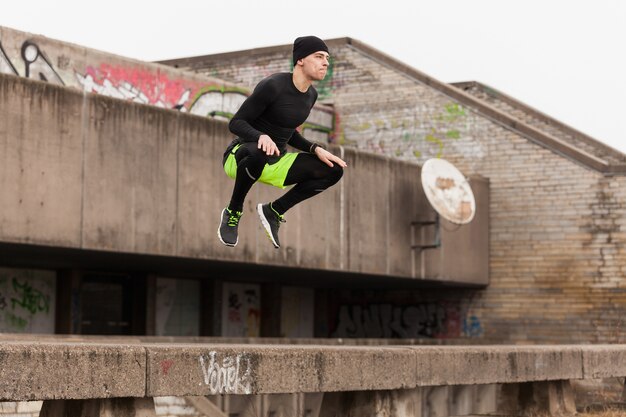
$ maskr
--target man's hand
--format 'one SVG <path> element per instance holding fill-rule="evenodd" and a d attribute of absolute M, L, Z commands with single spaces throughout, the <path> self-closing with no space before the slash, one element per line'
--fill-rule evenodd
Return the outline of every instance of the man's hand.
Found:
<path fill-rule="evenodd" d="M 315 148 L 315 154 L 321 161 L 325 163 L 331 167 L 333 167 L 333 162 L 344 168 L 347 166 L 346 162 L 338 157 L 319 146 Z"/>
<path fill-rule="evenodd" d="M 263 135 L 259 136 L 258 143 L 258 149 L 262 149 L 264 153 L 269 156 L 273 155 L 280 156 L 280 152 L 277 147 L 274 141 L 267 135 L 263 134 Z"/>

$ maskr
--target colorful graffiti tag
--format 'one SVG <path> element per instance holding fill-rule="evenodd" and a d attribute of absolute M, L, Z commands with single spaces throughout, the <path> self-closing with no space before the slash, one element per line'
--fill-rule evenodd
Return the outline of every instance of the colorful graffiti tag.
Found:
<path fill-rule="evenodd" d="M 161 69 L 135 65 L 114 65 L 107 63 L 96 65 L 89 65 L 83 70 L 73 69 L 74 78 L 64 80 L 56 70 L 52 62 L 37 44 L 31 40 L 27 40 L 22 43 L 20 59 L 24 69 L 21 75 L 0 42 L 0 73 L 16 75 L 56 84 L 77 87 L 88 93 L 93 93 L 139 103 L 177 110 L 207 117 L 228 120 L 232 117 L 249 93 L 248 89 L 239 87 L 203 83 L 199 81 L 182 78 L 172 78 Z M 332 114 L 314 108 L 310 120 L 302 127 L 305 134 L 310 135 L 312 140 L 329 140 L 332 135 L 333 121 Z"/>
<path fill-rule="evenodd" d="M 102 63 L 99 67 L 88 66 L 83 74 L 75 71 L 75 76 L 85 92 L 91 92 L 117 98 L 164 108 L 176 109 L 186 111 L 185 105 L 189 100 L 193 89 L 199 86 L 189 87 L 190 83 L 171 79 L 165 74 L 141 68 L 126 68 Z"/>

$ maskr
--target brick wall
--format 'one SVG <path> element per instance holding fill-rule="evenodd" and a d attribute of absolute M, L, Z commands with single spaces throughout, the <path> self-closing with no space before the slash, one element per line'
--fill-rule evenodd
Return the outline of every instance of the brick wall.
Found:
<path fill-rule="evenodd" d="M 626 317 L 626 288 L 623 277 L 626 272 L 625 230 L 626 216 L 626 178 L 605 176 L 540 146 L 463 106 L 438 91 L 380 63 L 345 43 L 330 45 L 334 60 L 332 72 L 325 82 L 323 102 L 333 104 L 336 112 L 333 140 L 360 149 L 418 162 L 437 156 L 448 159 L 468 175 L 479 174 L 489 178 L 491 191 L 490 254 L 490 285 L 486 290 L 464 292 L 463 309 L 482 324 L 480 337 L 497 341 L 519 343 L 556 343 L 624 342 L 621 335 L 622 317 Z M 220 57 L 219 63 L 206 60 L 203 68 L 194 68 L 213 76 L 252 87 L 265 76 L 276 71 L 289 71 L 289 56 L 283 51 L 271 51 L 267 55 Z M 458 301 L 459 290 L 437 291 L 439 302 Z"/>

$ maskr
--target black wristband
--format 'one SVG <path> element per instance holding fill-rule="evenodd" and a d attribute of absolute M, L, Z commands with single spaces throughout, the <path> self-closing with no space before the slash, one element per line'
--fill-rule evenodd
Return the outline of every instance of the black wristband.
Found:
<path fill-rule="evenodd" d="M 315 153 L 316 148 L 320 147 L 319 146 L 317 143 L 313 143 L 310 148 L 309 153 Z"/>

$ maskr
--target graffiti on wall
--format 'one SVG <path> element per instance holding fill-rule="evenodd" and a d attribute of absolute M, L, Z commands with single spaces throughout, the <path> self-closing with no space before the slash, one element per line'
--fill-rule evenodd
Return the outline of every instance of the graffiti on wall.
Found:
<path fill-rule="evenodd" d="M 463 321 L 463 335 L 467 337 L 481 337 L 484 332 L 480 320 L 477 316 L 473 315 L 468 315 L 470 316 L 465 317 Z"/>
<path fill-rule="evenodd" d="M 189 112 L 196 115 L 220 118 L 224 120 L 230 120 L 247 97 L 248 93 L 245 89 L 234 87 L 208 86 L 200 89 L 195 95 L 191 101 Z"/>
<path fill-rule="evenodd" d="M 477 317 L 473 316 L 469 319 L 463 319 L 458 305 L 445 303 L 425 303 L 402 306 L 396 306 L 389 304 L 349 305 L 341 305 L 338 310 L 335 329 L 331 336 L 336 337 L 371 338 L 442 338 L 479 337 L 482 333 L 480 322 Z"/>
<path fill-rule="evenodd" d="M 181 78 L 173 79 L 161 71 L 134 66 L 116 65 L 105 63 L 90 65 L 83 69 L 73 69 L 73 78 L 64 80 L 40 46 L 32 40 L 25 40 L 22 45 L 19 59 L 24 73 L 20 73 L 0 42 L 0 72 L 57 84 L 77 87 L 84 91 L 124 100 L 187 112 L 198 115 L 229 121 L 250 92 L 245 88 L 210 85 Z M 333 117 L 328 118 L 329 113 L 314 109 L 310 119 L 303 127 L 303 133 L 311 136 L 311 140 L 322 140 L 329 141 L 333 130 Z M 70 60 L 65 56 L 65 62 Z"/>
<path fill-rule="evenodd" d="M 15 311 L 17 305 L 32 314 L 40 312 L 50 313 L 50 297 L 32 286 L 31 283 L 24 280 L 22 281 L 15 277 L 13 277 L 11 283 L 15 297 L 11 298 L 12 307 Z"/>
<path fill-rule="evenodd" d="M 386 88 L 380 83 L 384 81 L 371 74 L 360 76 L 355 83 L 354 63 L 347 59 L 337 63 L 332 59 L 325 79 L 316 84 L 319 102 L 326 100 L 333 104 L 333 97 L 344 95 L 337 103 L 339 108 L 352 107 L 345 119 L 344 125 L 340 126 L 340 115 L 335 111 L 333 124 L 319 124 L 333 127 L 332 131 L 324 133 L 330 142 L 340 143 L 402 159 L 417 160 L 421 162 L 434 157 L 443 157 L 448 153 L 461 154 L 479 158 L 484 156 L 484 151 L 471 140 L 470 121 L 467 109 L 455 102 L 442 102 L 437 109 L 431 109 L 431 103 L 422 103 L 417 97 L 407 105 L 403 103 L 393 108 L 386 107 L 377 111 L 371 108 L 379 108 L 378 103 L 363 102 L 361 98 L 353 95 L 369 94 L 372 101 L 386 102 L 390 97 L 388 92 L 382 91 L 380 99 L 370 91 L 362 94 L 359 89 L 372 89 L 363 85 L 371 83 Z M 254 85 L 266 75 L 273 72 L 293 70 L 293 66 L 281 53 L 267 57 L 252 59 L 248 62 L 216 62 L 214 67 L 207 70 L 218 77 L 223 77 L 250 85 Z M 351 92 L 344 92 L 343 87 L 348 84 L 352 84 Z M 350 97 L 346 100 L 345 93 Z"/>
<path fill-rule="evenodd" d="M 20 333 L 24 332 L 37 333 L 54 333 L 55 276 L 53 272 L 0 268 L 0 332 L 13 332 Z"/>
<path fill-rule="evenodd" d="M 0 42 L 0 72 L 13 74 L 46 81 L 76 87 L 85 91 L 208 117 L 229 120 L 249 93 L 246 89 L 203 84 L 195 80 L 180 78 L 170 78 L 165 72 L 156 67 L 138 66 L 132 62 L 116 64 L 104 63 L 88 63 L 86 67 L 70 69 L 70 58 L 63 56 L 56 57 L 57 66 L 66 71 L 58 72 L 52 61 L 35 41 L 29 39 L 24 41 L 19 51 L 15 48 L 14 57 L 9 56 Z M 326 111 L 316 108 L 302 128 L 303 135 L 311 140 L 342 143 L 389 156 L 405 159 L 416 159 L 421 162 L 432 157 L 445 157 L 447 152 L 461 154 L 477 159 L 483 156 L 480 148 L 460 139 L 468 138 L 468 121 L 466 109 L 454 102 L 443 104 L 439 111 L 432 112 L 427 109 L 415 107 L 406 109 L 400 114 L 391 115 L 383 111 L 379 115 L 367 111 L 351 114 L 344 128 L 339 126 L 339 116 L 333 111 Z M 345 71 L 339 70 L 332 56 L 326 78 L 316 85 L 320 102 L 331 98 L 345 82 Z M 292 66 L 291 60 L 283 60 L 278 66 L 274 59 L 267 64 L 251 64 L 236 68 L 243 73 L 235 78 L 250 82 L 276 71 L 288 71 Z"/>
<path fill-rule="evenodd" d="M 258 337 L 260 334 L 260 322 L 261 318 L 260 301 L 260 286 L 252 284 L 224 283 L 223 288 L 222 331 L 222 336 L 233 337 Z"/>
<path fill-rule="evenodd" d="M 227 121 L 231 119 L 247 97 L 248 93 L 247 90 L 236 87 L 208 86 L 200 89 L 190 101 L 189 112 L 197 115 L 221 119 Z M 333 125 L 334 117 L 333 113 L 314 108 L 306 122 L 301 126 L 302 134 L 309 139 L 315 141 L 329 141 L 333 131 Z"/>
<path fill-rule="evenodd" d="M 34 79 L 60 85 L 65 85 L 65 84 L 45 54 L 40 49 L 36 43 L 28 40 L 22 43 L 21 52 L 21 63 L 24 69 L 23 77 Z M 0 73 L 16 75 L 20 75 L 14 64 L 7 54 L 0 42 Z"/>
<path fill-rule="evenodd" d="M 107 96 L 139 103 L 152 105 L 163 108 L 177 109 L 183 111 L 187 110 L 185 106 L 188 102 L 192 92 L 187 83 L 181 80 L 172 80 L 167 75 L 142 68 L 128 68 L 103 63 L 96 67 L 89 65 L 83 73 L 76 71 L 75 75 L 79 84 L 85 92 L 91 92 Z"/>
<path fill-rule="evenodd" d="M 0 73 L 15 75 L 20 75 L 7 55 L 0 41 Z"/>
<path fill-rule="evenodd" d="M 342 141 L 348 143 L 352 143 L 361 148 L 399 158 L 423 160 L 434 157 L 439 158 L 443 157 L 447 148 L 455 146 L 461 137 L 467 123 L 467 111 L 457 103 L 448 102 L 437 113 L 424 119 L 415 118 L 419 109 L 410 108 L 404 109 L 404 114 L 390 118 L 385 114 L 372 118 L 372 115 L 358 116 L 345 126 Z"/>
<path fill-rule="evenodd" d="M 208 386 L 209 390 L 212 395 L 219 394 L 252 394 L 251 381 L 251 369 L 250 358 L 245 353 L 234 356 L 225 356 L 221 361 L 217 360 L 217 352 L 211 351 L 207 356 L 202 354 L 199 358 L 199 362 L 203 377 L 204 384 Z"/>
<path fill-rule="evenodd" d="M 24 76 L 26 77 L 61 85 L 65 84 L 50 62 L 46 55 L 41 52 L 38 45 L 30 41 L 25 41 L 22 46 L 21 53 L 25 66 L 25 72 Z"/>

